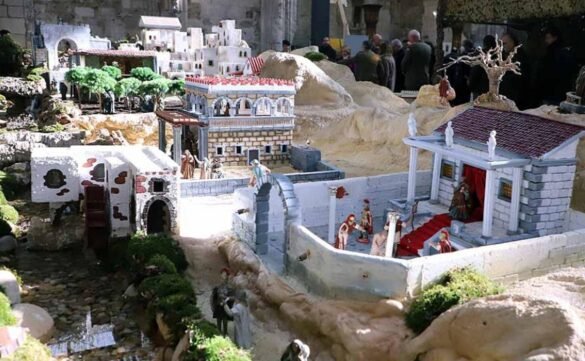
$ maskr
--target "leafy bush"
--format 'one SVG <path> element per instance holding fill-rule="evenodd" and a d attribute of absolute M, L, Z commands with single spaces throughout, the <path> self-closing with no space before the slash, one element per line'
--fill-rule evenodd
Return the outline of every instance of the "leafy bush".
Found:
<path fill-rule="evenodd" d="M 177 294 L 181 294 L 190 297 L 195 297 L 191 284 L 188 281 L 178 274 L 162 274 L 157 276 L 149 277 L 142 281 L 138 288 L 139 293 L 149 300 L 159 300 L 166 296 Z"/>
<path fill-rule="evenodd" d="M 59 123 L 55 123 L 57 124 L 47 125 L 43 126 L 38 129 L 39 132 L 44 133 L 51 133 L 62 132 L 66 129 L 65 128 L 62 124 Z"/>
<path fill-rule="evenodd" d="M 160 273 L 169 274 L 176 274 L 177 270 L 173 262 L 169 260 L 165 255 L 158 254 L 150 258 L 146 265 L 148 267 L 153 267 L 157 269 Z"/>
<path fill-rule="evenodd" d="M 122 73 L 120 68 L 116 66 L 110 65 L 105 65 L 100 69 L 110 75 L 110 77 L 111 77 L 116 80 L 120 79 L 122 77 Z"/>
<path fill-rule="evenodd" d="M 305 57 L 314 62 L 320 61 L 328 58 L 327 57 L 325 54 L 318 52 L 313 52 L 313 51 L 305 54 Z"/>
<path fill-rule="evenodd" d="M 49 349 L 39 341 L 31 336 L 27 336 L 24 342 L 16 351 L 16 352 L 6 358 L 2 358 L 2 360 L 11 361 L 48 361 L 53 360 Z"/>
<path fill-rule="evenodd" d="M 136 233 L 129 241 L 127 253 L 129 257 L 129 261 L 134 270 L 142 269 L 146 261 L 150 260 L 152 257 L 158 254 L 166 256 L 175 266 L 178 272 L 182 272 L 187 268 L 188 264 L 183 251 L 174 239 L 168 235 L 162 234 L 146 235 L 142 233 Z"/>
<path fill-rule="evenodd" d="M 66 81 L 76 85 L 80 85 L 83 81 L 89 69 L 88 69 L 84 67 L 75 67 L 67 72 L 65 75 L 65 79 Z"/>
<path fill-rule="evenodd" d="M 173 94 L 174 95 L 184 95 L 185 93 L 185 89 L 184 91 L 185 85 L 185 80 L 183 79 L 177 79 L 171 81 L 169 89 L 169 93 Z"/>
<path fill-rule="evenodd" d="M 182 294 L 174 294 L 162 298 L 151 303 L 148 308 L 148 314 L 152 317 L 159 312 L 163 314 L 163 319 L 170 328 L 175 342 L 178 342 L 187 329 L 187 325 L 194 320 L 201 318 L 201 312 L 196 303 L 196 299 Z"/>
<path fill-rule="evenodd" d="M 205 339 L 214 337 L 215 336 L 220 336 L 221 334 L 219 330 L 216 325 L 206 320 L 198 320 L 188 324 L 187 327 L 192 333 L 192 344 L 199 344 L 205 341 Z"/>
<path fill-rule="evenodd" d="M 503 289 L 483 275 L 474 270 L 467 268 L 450 270 L 435 284 L 426 289 L 415 299 L 406 315 L 406 323 L 414 332 L 419 333 L 423 332 L 439 315 L 456 305 L 465 303 L 473 299 L 501 293 Z"/>
<path fill-rule="evenodd" d="M 230 339 L 220 336 L 216 336 L 206 340 L 203 345 L 205 360 L 210 361 L 251 361 L 252 358 L 249 352 L 238 348 Z"/>
<path fill-rule="evenodd" d="M 17 321 L 12 312 L 10 305 L 10 301 L 4 293 L 0 293 L 0 327 L 9 326 L 15 325 Z"/>
<path fill-rule="evenodd" d="M 0 219 L 9 222 L 13 224 L 17 224 L 18 222 L 19 216 L 18 212 L 13 206 L 9 205 L 0 205 Z"/>
<path fill-rule="evenodd" d="M 132 69 L 131 72 L 132 77 L 136 78 L 141 81 L 150 81 L 160 77 L 161 76 L 154 72 L 151 68 L 145 67 L 139 67 Z"/>
<path fill-rule="evenodd" d="M 9 223 L 4 220 L 0 219 L 0 237 L 1 237 L 12 234 L 12 229 Z"/>

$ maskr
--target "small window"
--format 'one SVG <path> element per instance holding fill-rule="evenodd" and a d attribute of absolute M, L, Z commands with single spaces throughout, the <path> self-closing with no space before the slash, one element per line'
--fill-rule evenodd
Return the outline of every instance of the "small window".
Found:
<path fill-rule="evenodd" d="M 243 155 L 243 146 L 241 145 L 236 145 L 235 148 L 235 153 L 238 155 Z"/>
<path fill-rule="evenodd" d="M 164 181 L 162 180 L 155 180 L 153 183 L 153 192 L 157 193 L 164 192 Z"/>
<path fill-rule="evenodd" d="M 272 146 L 270 145 L 265 145 L 264 148 L 264 152 L 267 154 L 271 154 L 272 152 Z"/>
<path fill-rule="evenodd" d="M 286 144 L 282 144 L 281 143 L 280 148 L 281 153 L 288 153 L 288 145 Z"/>
<path fill-rule="evenodd" d="M 213 66 L 214 62 L 213 64 L 213 60 L 209 60 L 208 62 L 208 66 Z"/>
<path fill-rule="evenodd" d="M 45 183 L 44 181 L 44 185 L 48 188 L 53 189 L 58 189 L 67 184 L 66 183 L 65 181 L 66 177 L 62 172 L 61 170 L 56 169 L 52 169 L 48 171 L 44 177 Z"/>
<path fill-rule="evenodd" d="M 230 68 L 229 65 L 226 69 L 226 72 L 229 73 L 230 72 Z"/>
<path fill-rule="evenodd" d="M 498 198 L 502 200 L 510 202 L 512 198 L 512 183 L 510 180 L 504 179 L 500 179 L 499 186 Z"/>
<path fill-rule="evenodd" d="M 450 180 L 454 180 L 455 178 L 455 164 L 452 162 L 443 160 L 441 164 L 441 168 L 440 173 L 441 178 L 449 179 Z"/>
<path fill-rule="evenodd" d="M 239 65 L 236 65 L 236 71 L 239 71 L 240 69 Z"/>
<path fill-rule="evenodd" d="M 223 146 L 220 146 L 216 147 L 216 155 L 219 156 L 223 156 L 224 154 L 224 148 Z"/>

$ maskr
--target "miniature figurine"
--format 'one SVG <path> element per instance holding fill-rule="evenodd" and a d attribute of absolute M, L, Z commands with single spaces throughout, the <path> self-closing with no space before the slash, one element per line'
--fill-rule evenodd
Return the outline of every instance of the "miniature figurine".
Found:
<path fill-rule="evenodd" d="M 488 147 L 488 154 L 489 160 L 494 160 L 495 158 L 495 152 L 497 144 L 496 139 L 496 132 L 497 131 L 493 130 L 490 132 L 490 136 L 489 139 L 487 143 Z"/>
<path fill-rule="evenodd" d="M 252 347 L 252 337 L 250 327 L 250 315 L 247 306 L 247 299 L 245 291 L 240 291 L 236 293 L 234 306 L 230 307 L 226 300 L 224 306 L 224 310 L 228 316 L 233 317 L 234 325 L 234 341 L 237 346 L 244 349 L 248 349 Z M 228 300 L 232 300 L 230 297 Z"/>
<path fill-rule="evenodd" d="M 181 158 L 181 172 L 183 179 L 192 179 L 194 175 L 194 172 L 195 160 L 189 150 L 185 150 L 184 153 Z"/>
<path fill-rule="evenodd" d="M 439 235 L 438 239 L 431 240 L 429 250 L 429 255 L 432 255 L 444 253 L 448 253 L 453 251 L 448 231 L 446 230 L 442 230 Z"/>
<path fill-rule="evenodd" d="M 350 214 L 344 222 L 340 226 L 334 247 L 341 250 L 345 250 L 348 242 L 349 236 L 355 228 L 361 231 L 365 231 L 361 226 L 356 223 L 356 218 L 354 214 Z"/>
<path fill-rule="evenodd" d="M 449 214 L 453 220 L 465 221 L 469 218 L 471 205 L 470 200 L 470 195 L 469 186 L 463 180 L 462 183 L 455 189 L 452 201 L 449 210 Z"/>
<path fill-rule="evenodd" d="M 453 143 L 454 131 L 452 127 L 452 121 L 449 121 L 445 130 L 445 141 L 447 148 L 451 148 L 453 147 Z"/>
<path fill-rule="evenodd" d="M 59 90 L 61 97 L 61 98 L 63 101 L 67 100 L 68 87 L 67 86 L 64 82 L 61 82 L 59 85 Z"/>
<path fill-rule="evenodd" d="M 249 186 L 256 186 L 262 182 L 263 178 L 271 173 L 270 169 L 263 165 L 256 159 L 250 163 L 252 172 L 252 175 L 249 182 Z"/>
<path fill-rule="evenodd" d="M 308 361 L 310 354 L 310 350 L 309 346 L 305 344 L 301 341 L 296 339 L 290 343 L 281 357 L 280 361 Z"/>
<path fill-rule="evenodd" d="M 211 164 L 208 158 L 204 157 L 202 161 L 200 160 L 195 156 L 194 155 L 195 161 L 198 165 L 200 169 L 200 179 L 202 180 L 211 178 Z"/>
<path fill-rule="evenodd" d="M 408 119 L 408 128 L 409 134 L 411 137 L 415 137 L 417 134 L 417 125 L 416 120 L 414 116 L 414 113 L 410 113 Z"/>
<path fill-rule="evenodd" d="M 213 288 L 210 303 L 212 308 L 213 316 L 216 320 L 218 329 L 224 336 L 227 335 L 227 331 L 228 321 L 232 320 L 231 316 L 225 311 L 224 304 L 230 307 L 233 303 L 228 302 L 229 298 L 234 295 L 234 291 L 230 284 L 229 279 L 230 273 L 229 269 L 225 268 L 221 270 L 222 284 Z"/>
<path fill-rule="evenodd" d="M 212 179 L 223 179 L 225 176 L 223 170 L 223 165 L 220 160 L 219 158 L 215 158 L 212 163 L 211 168 Z"/>
<path fill-rule="evenodd" d="M 389 226 L 389 222 L 386 222 L 382 231 L 374 235 L 372 241 L 372 246 L 370 251 L 370 255 L 383 257 L 385 256 L 386 244 L 388 236 Z"/>
<path fill-rule="evenodd" d="M 449 101 L 455 99 L 456 95 L 455 91 L 451 86 L 447 75 L 445 75 L 441 80 L 439 85 L 440 103 L 445 106 L 449 105 Z"/>
<path fill-rule="evenodd" d="M 367 198 L 362 202 L 364 202 L 363 209 L 361 215 L 360 222 L 360 226 L 364 229 L 360 233 L 360 235 L 357 241 L 364 244 L 369 244 L 369 235 L 373 234 L 373 218 L 372 213 L 370 209 L 370 202 Z"/>

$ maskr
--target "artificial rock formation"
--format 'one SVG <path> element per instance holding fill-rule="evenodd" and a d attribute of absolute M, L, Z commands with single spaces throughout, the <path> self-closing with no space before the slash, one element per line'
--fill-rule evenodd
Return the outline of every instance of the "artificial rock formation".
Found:
<path fill-rule="evenodd" d="M 83 134 L 78 132 L 76 133 L 65 132 L 55 133 L 41 133 L 25 131 L 19 131 L 15 132 L 8 132 L 0 134 L 0 167 L 11 165 L 18 162 L 25 162 L 30 161 L 31 152 L 33 148 L 52 147 L 67 147 L 73 145 L 78 145 L 82 144 Z"/>
<path fill-rule="evenodd" d="M 20 303 L 21 298 L 20 297 L 20 286 L 14 274 L 7 270 L 0 270 L 0 287 L 3 289 L 3 293 L 7 296 L 11 303 L 11 304 L 15 304 Z"/>
<path fill-rule="evenodd" d="M 0 94 L 11 96 L 31 97 L 35 95 L 39 95 L 43 93 L 43 92 L 46 87 L 45 80 L 33 81 L 28 81 L 24 78 L 8 77 L 0 77 Z"/>
<path fill-rule="evenodd" d="M 28 249 L 46 251 L 56 251 L 72 247 L 83 242 L 85 227 L 83 220 L 81 216 L 69 216 L 63 217 L 59 226 L 53 226 L 50 220 L 32 216 L 27 237 L 28 241 L 27 245 Z"/>
<path fill-rule="evenodd" d="M 13 313 L 17 321 L 17 326 L 26 328 L 31 336 L 43 342 L 49 341 L 54 331 L 54 320 L 45 309 L 35 305 L 26 303 L 15 304 L 13 308 Z"/>

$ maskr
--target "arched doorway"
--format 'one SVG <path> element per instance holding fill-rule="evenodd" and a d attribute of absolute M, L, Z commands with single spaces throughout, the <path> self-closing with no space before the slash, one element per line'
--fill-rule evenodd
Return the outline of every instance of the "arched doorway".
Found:
<path fill-rule="evenodd" d="M 73 64 L 78 65 L 77 59 L 76 61 L 77 56 L 72 53 L 78 49 L 77 45 L 74 41 L 70 39 L 64 38 L 59 41 L 56 46 L 56 51 L 58 63 L 60 68 L 64 68 L 65 69 L 73 67 Z"/>
<path fill-rule="evenodd" d="M 166 202 L 159 199 L 151 203 L 148 209 L 147 214 L 146 226 L 147 234 L 164 233 L 171 233 L 171 217 L 170 210 Z"/>

